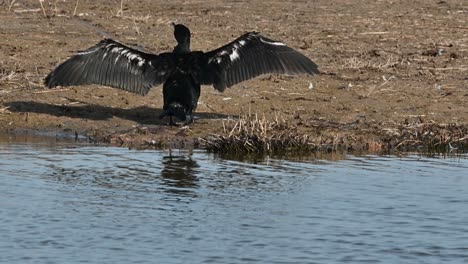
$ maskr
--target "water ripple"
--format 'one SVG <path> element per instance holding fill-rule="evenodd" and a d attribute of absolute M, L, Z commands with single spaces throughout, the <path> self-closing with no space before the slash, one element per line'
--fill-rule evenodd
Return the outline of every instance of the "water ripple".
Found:
<path fill-rule="evenodd" d="M 464 188 L 468 183 L 468 159 L 465 155 L 452 159 L 411 155 L 402 157 L 388 156 L 350 156 L 340 161 L 313 160 L 293 161 L 271 158 L 250 163 L 224 159 L 198 151 L 139 151 L 108 147 L 78 146 L 68 143 L 29 144 L 18 143 L 0 144 L 0 234 L 0 254 L 4 263 L 152 263 L 156 260 L 160 263 L 442 263 L 462 263 L 468 261 L 466 242 L 468 238 L 468 202 Z"/>

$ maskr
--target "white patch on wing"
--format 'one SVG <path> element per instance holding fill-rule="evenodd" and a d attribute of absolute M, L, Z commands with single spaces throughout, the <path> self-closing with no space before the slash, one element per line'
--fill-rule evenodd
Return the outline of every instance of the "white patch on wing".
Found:
<path fill-rule="evenodd" d="M 111 52 L 117 53 L 121 52 L 119 51 L 123 49 L 122 47 L 115 47 L 111 49 Z"/>
<path fill-rule="evenodd" d="M 85 51 L 78 52 L 77 55 L 85 55 L 90 54 L 95 52 L 100 48 L 98 47 L 94 47 L 96 48 L 89 49 Z"/>
<path fill-rule="evenodd" d="M 245 40 L 240 40 L 236 43 L 233 43 L 231 47 L 233 48 L 229 51 L 224 49 L 217 53 L 215 57 L 210 59 L 209 62 L 210 63 L 214 61 L 218 64 L 220 64 L 223 59 L 222 60 L 222 56 L 227 55 L 229 55 L 229 58 L 231 62 L 233 62 L 241 57 L 240 56 L 239 52 L 237 51 L 248 42 Z"/>
<path fill-rule="evenodd" d="M 233 49 L 231 55 L 230 53 L 229 57 L 231 61 L 232 62 L 238 59 L 239 59 L 239 52 L 238 54 L 237 49 Z"/>
<path fill-rule="evenodd" d="M 224 51 L 220 53 L 215 57 L 210 58 L 208 63 L 213 63 L 211 62 L 216 61 L 217 64 L 220 64 L 222 60 L 221 56 L 220 58 L 221 54 L 226 54 L 228 53 Z"/>
<path fill-rule="evenodd" d="M 280 42 L 274 42 L 266 41 L 265 39 L 261 38 L 260 37 L 260 41 L 267 44 L 277 46 L 286 46 L 284 43 Z"/>
<path fill-rule="evenodd" d="M 122 47 L 113 47 L 113 48 L 109 50 L 114 53 L 118 53 L 118 55 L 115 60 L 114 62 L 116 65 L 121 56 L 125 56 L 129 61 L 137 61 L 137 65 L 138 67 L 142 67 L 145 62 L 146 62 L 139 54 L 131 52 L 133 51 Z M 105 54 L 104 57 L 102 58 L 105 58 Z"/>
<path fill-rule="evenodd" d="M 233 48 L 229 57 L 231 61 L 232 62 L 233 62 L 241 57 L 238 51 L 245 43 L 246 42 L 242 40 L 238 42 L 240 43 L 235 43 L 233 44 Z"/>
<path fill-rule="evenodd" d="M 136 60 L 134 59 L 141 61 L 144 59 L 142 58 L 137 54 L 130 53 L 126 56 L 131 60 Z"/>

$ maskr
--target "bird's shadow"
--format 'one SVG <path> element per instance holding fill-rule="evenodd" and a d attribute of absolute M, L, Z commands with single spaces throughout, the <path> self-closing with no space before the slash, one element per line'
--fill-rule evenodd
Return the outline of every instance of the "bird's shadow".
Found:
<path fill-rule="evenodd" d="M 113 117 L 117 117 L 137 122 L 143 125 L 168 125 L 167 119 L 159 119 L 159 115 L 162 113 L 162 109 L 154 108 L 143 106 L 125 109 L 98 105 L 94 104 L 76 105 L 58 105 L 46 103 L 30 101 L 14 101 L 6 104 L 9 108 L 7 109 L 12 112 L 23 112 L 47 114 L 59 117 L 62 116 L 73 118 L 81 118 L 95 120 L 105 120 Z M 200 119 L 218 119 L 227 118 L 230 116 L 226 115 L 213 113 L 202 113 L 198 112 L 194 115 Z"/>

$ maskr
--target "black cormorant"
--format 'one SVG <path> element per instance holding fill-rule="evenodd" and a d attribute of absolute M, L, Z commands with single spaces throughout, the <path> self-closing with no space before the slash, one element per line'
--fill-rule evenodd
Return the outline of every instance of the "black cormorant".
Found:
<path fill-rule="evenodd" d="M 266 73 L 294 74 L 315 74 L 319 73 L 317 65 L 305 56 L 281 42 L 267 38 L 256 32 L 246 33 L 228 44 L 219 48 L 208 52 L 190 51 L 190 31 L 186 26 L 179 24 L 174 24 L 174 34 L 177 44 L 173 51 L 159 54 L 151 54 L 125 45 L 111 39 L 104 39 L 94 46 L 84 51 L 79 52 L 58 66 L 46 77 L 45 82 L 48 87 L 94 84 L 109 86 L 140 94 L 145 96 L 151 87 L 164 83 L 163 88 L 164 105 L 161 117 L 170 116 L 170 124 L 174 124 L 172 117 L 175 116 L 186 124 L 193 122 L 193 112 L 196 108 L 200 93 L 200 85 L 213 85 L 219 92 L 238 83 Z"/>

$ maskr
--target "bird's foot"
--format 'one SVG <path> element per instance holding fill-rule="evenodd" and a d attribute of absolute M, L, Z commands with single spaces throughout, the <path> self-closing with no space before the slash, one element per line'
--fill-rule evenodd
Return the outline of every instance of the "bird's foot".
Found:
<path fill-rule="evenodd" d="M 193 123 L 194 121 L 193 115 L 189 114 L 187 114 L 186 117 L 185 121 L 184 121 L 180 124 L 183 126 L 187 126 Z"/>
<path fill-rule="evenodd" d="M 180 122 L 176 122 L 174 121 L 174 117 L 171 115 L 169 115 L 169 120 L 168 125 L 171 126 L 176 126 L 180 127 L 187 126 L 193 123 L 194 121 L 193 115 L 189 114 L 188 113 L 185 117 L 185 120 L 184 120 Z M 165 117 L 167 115 L 162 114 L 158 117 L 161 119 Z"/>

